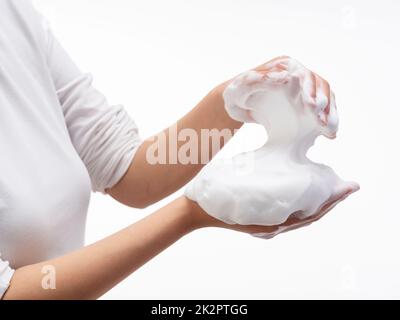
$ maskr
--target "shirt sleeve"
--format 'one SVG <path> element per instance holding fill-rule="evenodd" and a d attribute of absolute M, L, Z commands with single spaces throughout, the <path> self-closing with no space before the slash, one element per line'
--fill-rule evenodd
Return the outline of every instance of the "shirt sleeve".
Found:
<path fill-rule="evenodd" d="M 104 95 L 93 87 L 91 74 L 82 73 L 53 35 L 46 20 L 43 20 L 43 27 L 45 31 L 47 47 L 47 62 L 58 98 L 61 105 L 70 137 L 75 148 L 86 167 L 90 176 L 93 191 L 104 193 L 106 189 L 111 188 L 119 181 L 128 169 L 139 146 L 142 142 L 135 122 L 121 105 L 109 105 Z"/>
<path fill-rule="evenodd" d="M 11 279 L 14 273 L 14 270 L 10 267 L 8 262 L 0 259 L 0 300 L 2 299 L 10 284 Z M 0 256 L 1 258 L 1 253 Z"/>

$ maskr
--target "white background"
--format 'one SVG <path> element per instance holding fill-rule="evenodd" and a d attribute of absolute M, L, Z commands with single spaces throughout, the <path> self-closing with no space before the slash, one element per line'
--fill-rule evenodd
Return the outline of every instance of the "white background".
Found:
<path fill-rule="evenodd" d="M 395 0 L 367 1 L 319 1 L 177 0 L 161 1 L 103 0 L 36 0 L 37 6 L 49 19 L 57 36 L 81 68 L 94 74 L 96 86 L 105 93 L 111 103 L 122 103 L 139 124 L 143 138 L 155 133 L 171 124 L 188 111 L 215 85 L 239 73 L 281 54 L 291 55 L 329 80 L 336 93 L 341 122 L 338 138 L 332 142 L 321 137 L 310 153 L 311 159 L 329 164 L 345 179 L 358 181 L 362 189 L 335 209 L 322 221 L 310 227 L 266 241 L 223 230 L 203 230 L 188 236 L 149 263 L 106 295 L 107 299 L 178 298 L 307 298 L 400 298 L 400 214 L 398 205 L 400 176 L 399 129 L 400 111 L 399 94 L 400 48 L 398 33 L 400 29 L 400 2 Z M 92 199 L 87 232 L 87 243 L 98 240 L 140 219 L 176 196 L 141 211 L 127 208 L 107 197 L 95 194 Z M 223 152 L 222 157 L 259 146 L 267 138 L 258 126 L 246 126 Z"/>

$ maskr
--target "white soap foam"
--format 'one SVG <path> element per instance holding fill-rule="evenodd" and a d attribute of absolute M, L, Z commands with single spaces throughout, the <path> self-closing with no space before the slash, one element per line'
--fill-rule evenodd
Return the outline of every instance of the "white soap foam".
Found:
<path fill-rule="evenodd" d="M 334 94 L 329 90 L 329 98 L 324 91 L 323 84 L 318 81 L 313 95 L 313 74 L 296 60 L 285 57 L 277 60 L 266 66 L 269 72 L 248 71 L 235 78 L 224 92 L 225 107 L 228 113 L 233 119 L 244 122 L 254 122 L 265 126 L 269 139 L 261 149 L 235 156 L 231 162 L 212 162 L 202 170 L 186 190 L 186 196 L 196 202 L 210 215 L 228 224 L 255 225 L 278 225 L 284 223 L 292 214 L 304 218 L 317 214 L 327 204 L 331 207 L 359 188 L 357 184 L 342 181 L 329 166 L 312 162 L 305 155 L 318 136 L 323 135 L 329 138 L 335 138 L 338 127 L 338 119 Z M 243 173 L 239 167 L 251 157 L 253 169 Z M 271 235 L 255 235 L 268 237 Z"/>

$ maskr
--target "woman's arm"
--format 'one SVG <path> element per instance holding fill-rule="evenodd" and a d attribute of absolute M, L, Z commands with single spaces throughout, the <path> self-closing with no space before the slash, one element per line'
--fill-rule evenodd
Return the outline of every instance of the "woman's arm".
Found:
<path fill-rule="evenodd" d="M 192 205 L 189 201 L 182 197 L 135 224 L 111 236 L 84 248 L 56 259 L 33 265 L 26 266 L 16 270 L 4 299 L 96 299 L 105 293 L 152 258 L 189 232 L 200 226 L 200 222 L 194 220 Z M 56 272 L 56 290 L 43 290 L 41 283 L 44 276 L 42 268 L 50 265 Z"/>
<path fill-rule="evenodd" d="M 128 170 L 118 183 L 106 192 L 120 202 L 132 207 L 143 208 L 164 198 L 182 187 L 194 177 L 207 162 L 203 159 L 211 160 L 219 149 L 212 150 L 212 138 L 202 135 L 202 130 L 216 130 L 225 138 L 218 141 L 221 148 L 243 124 L 231 118 L 226 111 L 223 96 L 224 91 L 232 80 L 228 80 L 214 88 L 198 105 L 175 124 L 158 135 L 147 140 L 140 146 Z M 167 161 L 171 159 L 176 160 L 176 156 L 170 157 L 170 147 L 169 142 L 170 134 L 176 127 L 178 134 L 185 129 L 192 130 L 199 141 L 197 151 L 199 164 L 183 164 L 178 161 L 175 165 Z M 167 164 L 150 164 L 147 158 L 147 151 L 160 136 L 164 136 Z M 283 67 L 279 63 L 276 67 L 272 62 L 289 57 L 281 56 L 273 59 L 264 64 L 260 65 L 253 70 L 266 75 L 270 72 L 281 71 Z M 172 148 L 175 152 L 187 142 L 178 141 L 177 147 Z M 321 79 L 329 90 L 329 84 L 321 78 Z M 159 139 L 161 145 L 164 139 Z"/>
<path fill-rule="evenodd" d="M 207 162 L 204 159 L 210 160 L 218 150 L 212 148 L 213 138 L 204 138 L 201 133 L 202 129 L 206 129 L 210 130 L 217 129 L 216 135 L 225 133 L 223 138 L 216 138 L 221 147 L 234 135 L 235 131 L 241 127 L 243 123 L 232 120 L 225 110 L 222 93 L 226 84 L 222 84 L 214 89 L 191 111 L 171 127 L 166 129 L 158 135 L 147 140 L 142 144 L 137 152 L 133 161 L 124 177 L 113 187 L 106 192 L 120 202 L 132 207 L 136 207 L 143 208 L 164 198 L 179 189 L 192 179 Z M 175 132 L 175 127 L 178 135 L 185 129 L 190 129 L 198 137 L 197 164 L 181 164 L 178 158 L 176 163 L 170 163 L 168 160 L 175 157 L 176 160 L 176 155 L 171 155 L 169 142 L 171 133 Z M 167 164 L 150 164 L 147 158 L 147 151 L 157 140 L 162 144 L 164 140 L 166 144 L 164 147 L 166 154 Z M 178 141 L 177 145 L 171 148 L 172 152 L 178 150 L 186 141 Z M 209 140 L 204 144 L 204 139 Z M 165 139 L 159 139 L 163 135 Z M 176 140 L 176 136 L 171 138 Z"/>
<path fill-rule="evenodd" d="M 226 228 L 241 232 L 263 234 L 272 237 L 279 233 L 291 230 L 307 225 L 320 218 L 322 214 L 302 221 L 295 218 L 291 218 L 281 226 L 251 226 L 227 225 L 209 216 L 195 203 L 182 196 L 144 219 L 102 240 L 74 252 L 58 258 L 33 265 L 26 266 L 16 270 L 8 290 L 4 296 L 6 300 L 16 299 L 20 300 L 41 299 L 97 299 L 140 267 L 185 235 L 195 230 L 206 227 L 217 227 Z M 42 272 L 50 266 L 55 271 L 56 289 L 46 289 L 42 288 L 42 281 L 45 276 Z"/>
<path fill-rule="evenodd" d="M 281 233 L 297 229 L 308 225 L 320 219 L 338 203 L 344 199 L 350 194 L 351 190 L 341 190 L 327 201 L 316 214 L 303 220 L 292 215 L 285 223 L 278 226 L 256 226 L 228 225 L 208 215 L 195 203 L 182 196 L 144 219 L 113 235 L 91 245 L 56 259 L 33 265 L 26 266 L 16 270 L 4 299 L 95 299 L 101 296 L 147 262 L 185 235 L 195 230 L 206 227 L 215 227 L 224 228 L 256 235 L 263 238 L 271 238 Z M 49 266 L 55 271 L 56 279 L 56 289 L 49 289 L 45 290 L 42 286 L 43 275 L 42 270 Z"/>

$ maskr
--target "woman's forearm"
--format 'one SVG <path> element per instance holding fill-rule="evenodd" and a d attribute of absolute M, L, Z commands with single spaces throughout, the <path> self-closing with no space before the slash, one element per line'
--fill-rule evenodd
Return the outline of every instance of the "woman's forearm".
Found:
<path fill-rule="evenodd" d="M 4 299 L 95 299 L 101 296 L 148 261 L 189 232 L 200 226 L 193 213 L 191 202 L 185 198 L 181 197 L 151 215 L 121 231 L 91 245 L 69 254 L 53 260 L 27 266 L 16 270 Z M 42 269 L 49 266 L 55 270 L 56 289 L 44 289 L 41 284 L 44 276 Z"/>
<path fill-rule="evenodd" d="M 243 124 L 230 118 L 225 109 L 222 94 L 226 84 L 222 84 L 210 92 L 198 105 L 175 124 L 158 135 L 146 140 L 137 152 L 133 162 L 125 175 L 118 184 L 107 191 L 110 195 L 120 202 L 133 207 L 145 207 L 171 194 L 189 182 L 199 171 L 215 154 L 220 148 L 213 149 L 213 138 L 217 140 L 221 148 Z M 195 163 L 182 163 L 179 154 L 170 154 L 178 152 L 187 141 L 177 141 L 177 146 L 171 146 L 169 141 L 176 141 L 176 137 L 170 137 L 175 131 L 178 136 L 184 129 L 189 129 L 197 139 Z M 161 164 L 153 164 L 148 161 L 148 150 L 157 141 L 165 144 L 163 149 L 167 163 Z M 204 135 L 204 130 L 214 130 L 215 137 Z M 225 138 L 217 138 L 220 133 Z"/>

